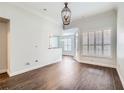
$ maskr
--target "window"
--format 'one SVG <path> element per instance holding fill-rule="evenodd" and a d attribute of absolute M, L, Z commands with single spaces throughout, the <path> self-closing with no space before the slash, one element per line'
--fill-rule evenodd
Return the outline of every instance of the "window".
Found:
<path fill-rule="evenodd" d="M 104 30 L 92 32 L 83 32 L 82 35 L 82 55 L 85 56 L 90 56 L 105 57 L 111 57 L 112 53 L 111 55 L 111 44 L 112 46 L 111 42 L 112 44 L 111 39 L 111 31 L 109 28 L 108 30 Z"/>
<path fill-rule="evenodd" d="M 71 51 L 72 49 L 71 45 L 72 47 L 72 42 L 70 38 L 65 38 L 63 39 L 64 43 L 64 51 Z"/>
<path fill-rule="evenodd" d="M 104 33 L 104 56 L 111 56 L 111 30 L 105 30 Z"/>
<path fill-rule="evenodd" d="M 57 36 L 51 36 L 49 39 L 49 48 L 59 48 L 59 37 Z"/>
<path fill-rule="evenodd" d="M 102 49 L 103 45 L 102 47 L 102 31 L 97 31 L 99 32 L 95 32 L 95 38 L 96 42 L 95 40 L 96 44 L 94 45 L 96 48 L 95 53 L 96 51 L 96 56 L 102 56 L 102 51 L 103 53 Z"/>
<path fill-rule="evenodd" d="M 94 48 L 94 32 L 89 32 L 89 55 L 93 56 L 95 51 L 94 50 L 95 46 Z"/>
<path fill-rule="evenodd" d="M 88 33 L 83 33 L 83 41 L 82 39 L 83 43 L 82 41 L 83 45 L 83 49 L 82 52 L 83 50 L 83 55 L 88 55 Z"/>

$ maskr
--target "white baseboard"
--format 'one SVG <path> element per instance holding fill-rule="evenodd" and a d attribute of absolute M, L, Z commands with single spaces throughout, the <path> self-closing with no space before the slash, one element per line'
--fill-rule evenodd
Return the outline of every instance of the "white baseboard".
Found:
<path fill-rule="evenodd" d="M 33 70 L 46 66 L 54 63 L 60 62 L 62 60 L 58 60 L 49 64 L 44 65 L 40 65 L 33 67 L 25 69 L 11 73 L 8 73 L 10 77 L 20 74 Z"/>
<path fill-rule="evenodd" d="M 29 68 L 18 71 L 11 73 L 9 73 L 9 75 L 10 77 L 20 74 L 33 70 L 40 68 L 42 66 L 37 66 L 35 67 Z"/>
<path fill-rule="evenodd" d="M 4 73 L 8 71 L 5 69 L 1 69 L 0 71 L 0 75 L 2 73 Z"/>
<path fill-rule="evenodd" d="M 115 66 L 111 64 L 110 66 L 110 64 L 98 63 L 93 62 L 89 61 L 85 61 L 75 58 L 74 59 L 81 63 L 85 63 L 88 64 L 101 66 L 106 67 L 117 68 Z"/>
<path fill-rule="evenodd" d="M 118 65 L 116 69 L 117 71 L 119 76 L 122 83 L 124 89 L 124 78 L 121 73 L 121 71 Z"/>

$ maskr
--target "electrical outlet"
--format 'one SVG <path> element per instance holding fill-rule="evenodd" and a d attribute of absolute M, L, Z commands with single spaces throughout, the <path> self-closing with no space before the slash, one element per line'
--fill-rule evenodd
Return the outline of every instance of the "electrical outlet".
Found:
<path fill-rule="evenodd" d="M 38 62 L 38 60 L 35 60 L 35 62 Z"/>
<path fill-rule="evenodd" d="M 27 61 L 26 65 L 30 65 L 29 61 L 28 63 Z"/>

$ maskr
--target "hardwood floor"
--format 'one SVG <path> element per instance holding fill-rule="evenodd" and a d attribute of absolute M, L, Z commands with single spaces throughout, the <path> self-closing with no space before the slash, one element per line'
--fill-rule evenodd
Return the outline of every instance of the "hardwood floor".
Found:
<path fill-rule="evenodd" d="M 0 75 L 0 89 L 20 90 L 31 90 L 37 89 L 39 90 L 44 89 L 48 89 L 67 90 L 89 90 L 97 90 L 95 89 L 104 90 L 123 89 L 123 88 L 116 70 L 112 68 L 103 67 L 92 65 L 91 65 L 80 63 L 77 62 L 70 57 L 64 56 L 63 59 L 63 61 L 37 69 L 32 71 L 27 72 L 23 74 L 17 75 L 9 78 L 4 74 Z"/>

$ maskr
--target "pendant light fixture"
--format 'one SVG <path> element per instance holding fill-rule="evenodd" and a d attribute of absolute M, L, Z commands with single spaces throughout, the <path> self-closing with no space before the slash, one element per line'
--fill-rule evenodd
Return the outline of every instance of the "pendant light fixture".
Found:
<path fill-rule="evenodd" d="M 67 2 L 63 3 L 65 4 L 65 7 L 62 9 L 61 14 L 62 19 L 63 23 L 63 25 L 69 25 L 70 23 L 71 16 L 71 12 L 67 5 L 69 4 Z"/>

